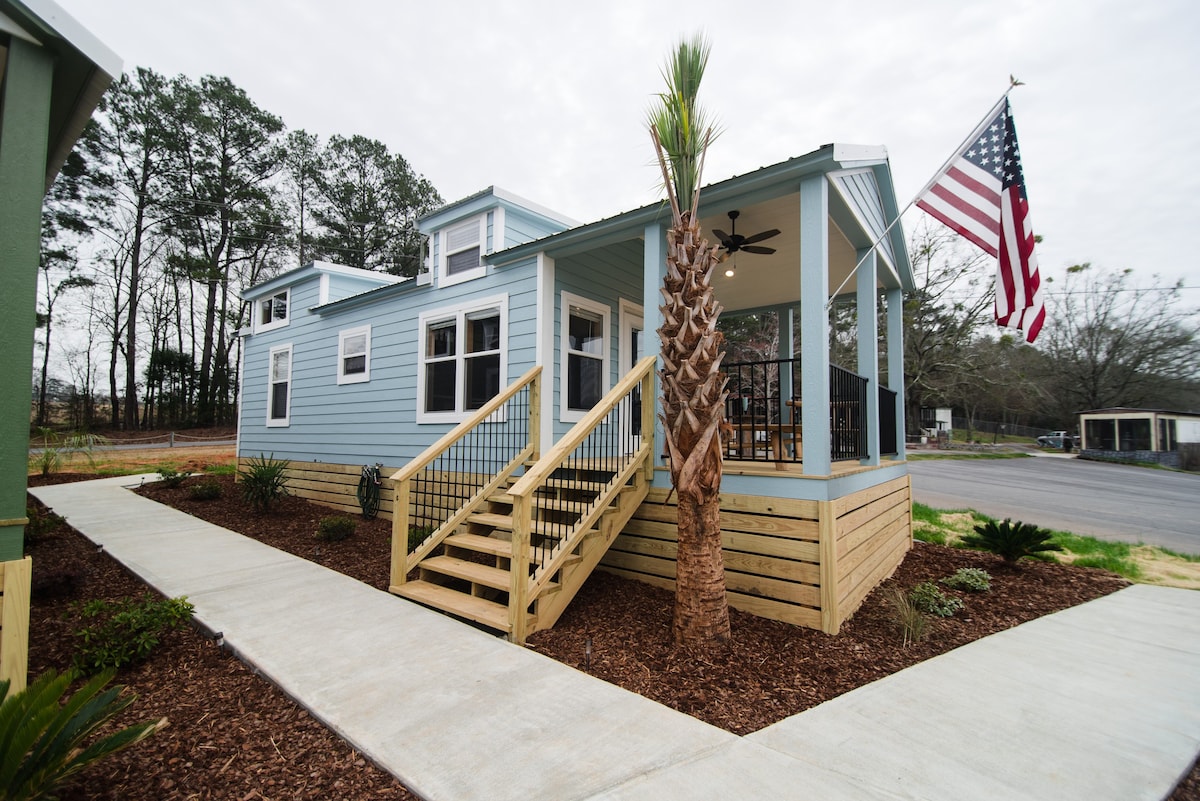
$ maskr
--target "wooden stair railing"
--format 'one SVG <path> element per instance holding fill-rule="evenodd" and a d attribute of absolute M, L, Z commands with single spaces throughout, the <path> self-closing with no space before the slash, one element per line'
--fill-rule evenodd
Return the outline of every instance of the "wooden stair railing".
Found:
<path fill-rule="evenodd" d="M 639 432 L 653 432 L 653 357 L 646 357 L 541 459 L 536 459 L 536 439 L 485 481 L 477 480 L 469 504 L 444 504 L 447 510 L 437 529 L 403 560 L 395 552 L 406 541 L 411 484 L 452 438 L 448 436 L 396 475 L 396 521 L 405 509 L 405 521 L 395 524 L 391 592 L 505 633 L 513 641 L 522 644 L 530 633 L 553 625 L 646 495 L 653 473 L 652 436 L 638 437 Z M 419 580 L 408 582 L 397 571 L 418 568 Z M 523 464 L 524 476 L 514 474 Z"/>
<path fill-rule="evenodd" d="M 651 355 L 641 360 L 618 384 L 507 491 L 512 500 L 511 581 L 508 603 L 510 640 L 522 644 L 534 625 L 538 630 L 551 627 L 646 495 L 653 476 L 654 367 L 657 359 Z M 549 609 L 540 608 L 536 616 L 529 615 L 529 605 L 538 600 L 556 576 L 559 588 Z M 596 494 L 590 502 L 563 497 L 563 488 L 572 492 L 582 481 Z M 559 523 L 563 516 L 576 516 L 574 521 Z M 536 534 L 541 542 L 535 550 L 532 537 Z M 641 429 L 633 428 L 635 414 Z M 635 406 L 640 392 L 640 410 Z M 608 473 L 607 481 L 598 477 Z"/>
<path fill-rule="evenodd" d="M 393 475 L 394 493 L 392 546 L 389 590 L 396 594 L 405 583 L 407 574 L 447 538 L 524 464 L 536 459 L 539 454 L 541 367 L 537 365 Z M 409 533 L 412 525 L 431 530 L 412 553 L 408 553 Z M 485 425 L 507 429 L 502 433 L 490 432 L 490 439 L 480 447 L 475 447 L 472 440 L 489 436 L 481 432 Z M 477 472 L 490 465 L 491 471 Z"/>

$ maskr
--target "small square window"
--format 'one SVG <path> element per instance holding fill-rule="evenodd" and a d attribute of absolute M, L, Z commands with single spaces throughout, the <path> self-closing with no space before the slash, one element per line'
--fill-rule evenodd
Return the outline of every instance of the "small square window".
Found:
<path fill-rule="evenodd" d="M 258 305 L 257 330 L 262 331 L 284 326 L 288 323 L 289 315 L 290 290 L 285 290 L 260 300 Z"/>

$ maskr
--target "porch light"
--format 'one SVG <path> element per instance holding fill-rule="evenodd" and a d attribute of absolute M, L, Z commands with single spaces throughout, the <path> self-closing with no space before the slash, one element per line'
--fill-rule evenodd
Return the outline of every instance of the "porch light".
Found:
<path fill-rule="evenodd" d="M 730 263 L 730 264 L 725 270 L 724 274 L 726 278 L 731 278 L 735 277 L 736 269 L 736 259 Z"/>

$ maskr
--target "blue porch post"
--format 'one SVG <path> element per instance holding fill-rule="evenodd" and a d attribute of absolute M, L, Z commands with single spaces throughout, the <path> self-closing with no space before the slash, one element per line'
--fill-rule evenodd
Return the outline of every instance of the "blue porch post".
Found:
<path fill-rule="evenodd" d="M 801 360 L 801 413 L 803 436 L 802 453 L 804 474 L 827 475 L 831 473 L 831 460 L 828 314 L 825 307 L 829 291 L 828 268 L 828 186 L 826 177 L 822 174 L 803 179 L 800 186 Z"/>
<path fill-rule="evenodd" d="M 904 384 L 903 290 L 896 288 L 887 290 L 887 342 L 888 364 L 888 388 L 895 392 L 896 436 L 895 450 L 899 456 L 903 457 L 905 453 L 905 443 L 906 425 L 905 416 L 906 404 Z"/>
<path fill-rule="evenodd" d="M 25 500 L 29 434 L 30 382 L 35 324 L 36 292 L 40 247 L 41 207 L 46 188 L 47 148 L 54 62 L 54 54 L 15 35 L 10 39 L 0 102 L 0 279 L 5 289 L 0 294 L 0 395 L 0 494 L 0 563 L 22 559 L 26 504 Z"/>
<path fill-rule="evenodd" d="M 857 372 L 867 379 L 866 418 L 866 434 L 867 456 L 859 461 L 864 465 L 880 465 L 880 448 L 878 358 L 878 329 L 877 314 L 878 294 L 876 289 L 877 273 L 877 260 L 875 248 L 861 249 L 857 252 L 857 259 L 863 261 L 857 273 Z"/>
<path fill-rule="evenodd" d="M 660 356 L 661 346 L 657 332 L 662 327 L 663 319 L 660 309 L 662 301 L 660 292 L 666 272 L 666 229 L 660 222 L 646 225 L 644 232 L 644 282 L 643 291 L 644 355 Z M 656 412 L 655 417 L 653 446 L 655 450 L 655 465 L 665 464 L 665 458 L 661 457 L 665 441 L 660 417 Z M 641 399 L 643 403 L 653 403 L 657 410 L 661 390 L 659 377 L 656 369 L 654 379 L 654 397 Z M 669 486 L 669 478 L 656 473 L 656 485 Z"/>

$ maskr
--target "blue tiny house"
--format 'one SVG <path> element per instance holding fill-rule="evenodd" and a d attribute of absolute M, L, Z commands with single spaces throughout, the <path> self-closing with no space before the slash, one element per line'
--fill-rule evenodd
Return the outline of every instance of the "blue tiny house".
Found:
<path fill-rule="evenodd" d="M 654 372 L 668 210 L 659 203 L 582 226 L 494 187 L 436 211 L 418 222 L 430 245 L 424 271 L 413 280 L 315 262 L 255 287 L 244 296 L 254 306 L 253 325 L 245 334 L 238 450 L 240 459 L 265 454 L 290 461 L 291 485 L 301 496 L 351 511 L 361 464 L 381 462 L 388 478 L 382 510 L 395 524 L 391 591 L 499 629 L 516 641 L 554 623 L 594 566 L 670 588 L 674 574 L 674 514 L 654 408 Z M 911 544 L 910 486 L 903 456 L 902 293 L 914 286 L 900 226 L 887 230 L 898 213 L 885 149 L 832 144 L 806 155 L 704 188 L 699 214 L 705 234 L 721 229 L 729 258 L 713 284 L 727 316 L 773 311 L 778 322 L 778 350 L 757 360 L 726 364 L 730 382 L 722 520 L 729 598 L 734 607 L 834 633 L 871 589 L 894 570 Z M 839 290 L 857 299 L 857 364 L 830 365 L 828 300 Z M 881 304 L 886 305 L 884 332 L 877 329 Z"/>

